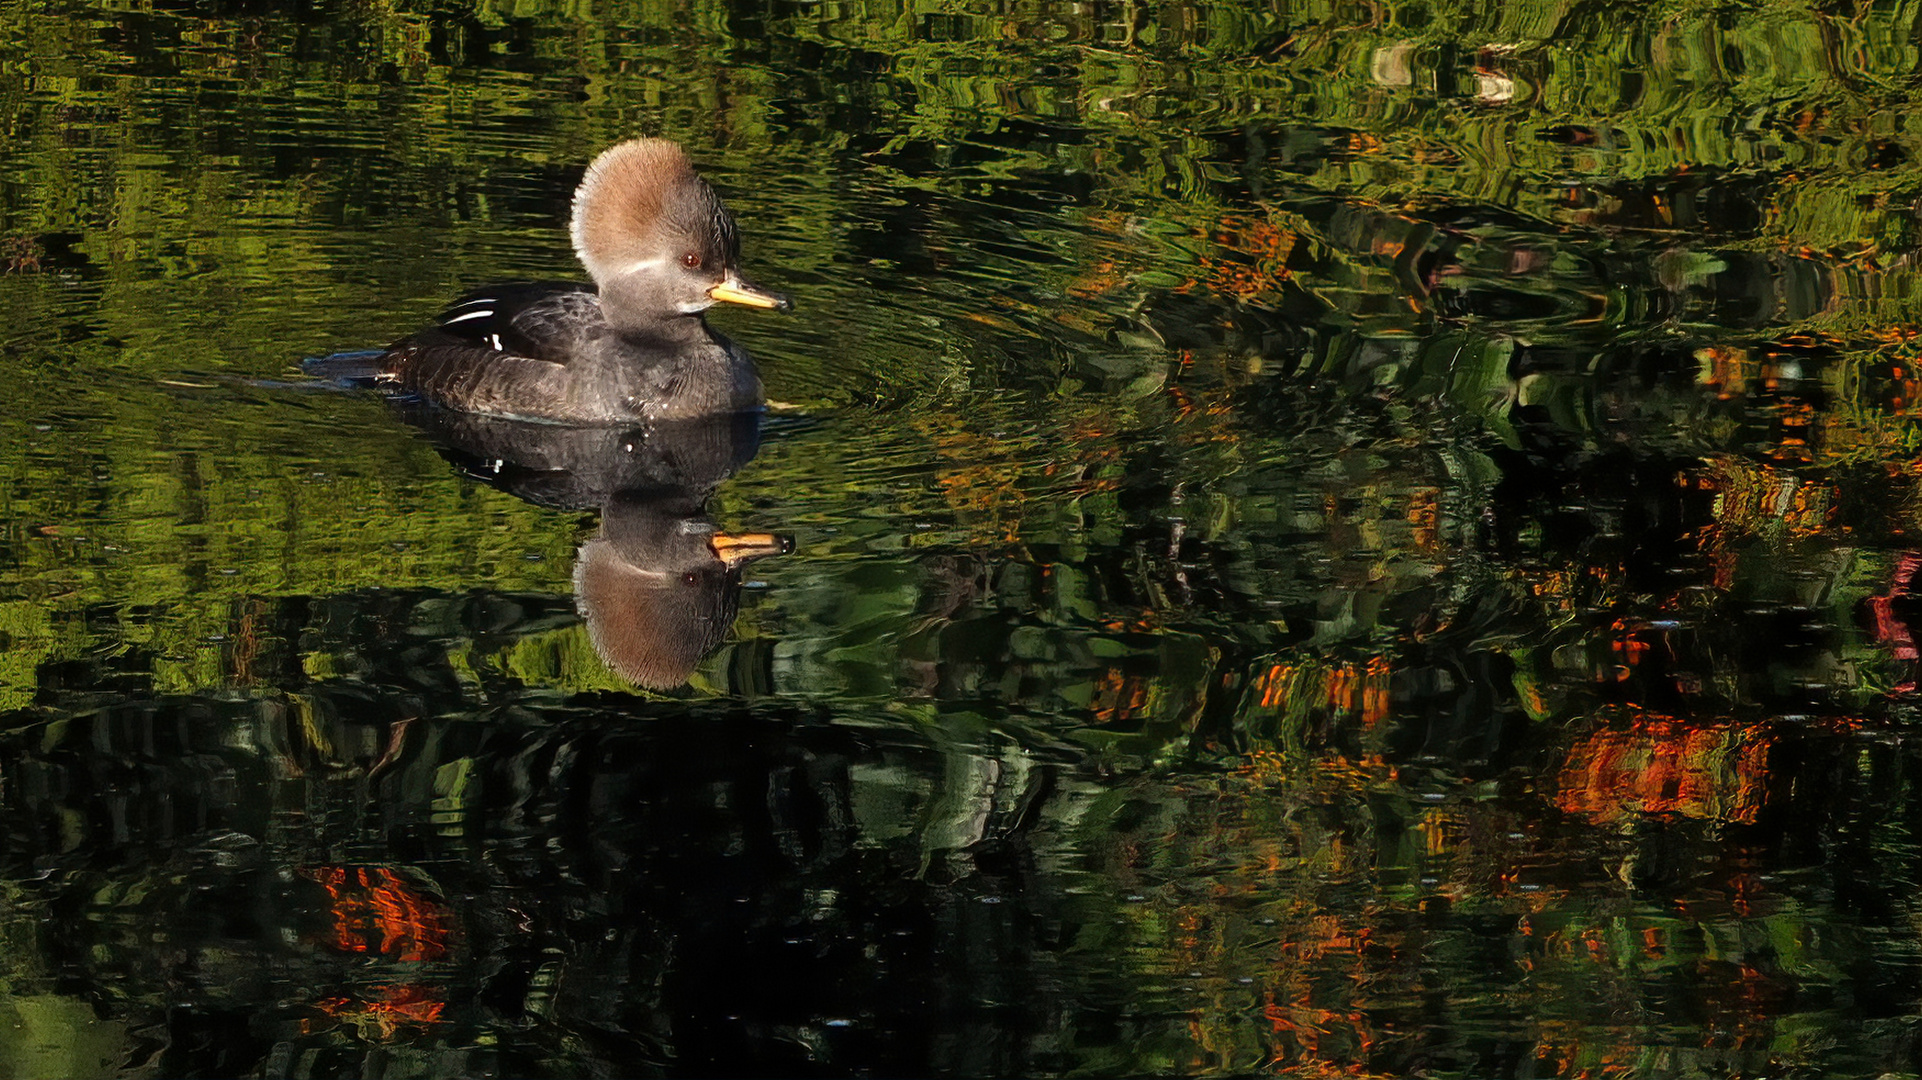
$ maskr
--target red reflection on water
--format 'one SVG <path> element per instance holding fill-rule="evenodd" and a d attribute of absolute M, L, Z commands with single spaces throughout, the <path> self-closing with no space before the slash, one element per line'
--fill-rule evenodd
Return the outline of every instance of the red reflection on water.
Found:
<path fill-rule="evenodd" d="M 386 868 L 319 867 L 301 872 L 322 885 L 329 893 L 334 924 L 331 946 L 349 952 L 377 952 L 401 961 L 437 960 L 447 954 L 453 920 L 449 909 Z"/>
<path fill-rule="evenodd" d="M 1894 608 L 1895 601 L 1910 596 L 1917 570 L 1922 569 L 1922 555 L 1907 551 L 1896 559 L 1887 593 L 1869 598 L 1866 602 L 1872 621 L 1875 640 L 1889 647 L 1891 655 L 1897 660 L 1914 661 L 1921 656 L 1907 622 Z M 1898 693 L 1913 692 L 1916 681 L 1911 677 L 1896 684 L 1891 690 Z"/>

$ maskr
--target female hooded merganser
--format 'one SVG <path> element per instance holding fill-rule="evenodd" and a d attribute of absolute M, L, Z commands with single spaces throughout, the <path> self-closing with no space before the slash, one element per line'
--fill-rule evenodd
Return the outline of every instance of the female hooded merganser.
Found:
<path fill-rule="evenodd" d="M 518 283 L 476 290 L 446 310 L 432 327 L 390 346 L 379 360 L 377 382 L 397 386 L 447 408 L 518 418 L 581 424 L 608 424 L 685 418 L 761 408 L 761 383 L 748 353 L 708 327 L 702 312 L 718 301 L 787 311 L 789 300 L 745 282 L 736 272 L 739 244 L 734 222 L 715 192 L 696 174 L 678 146 L 665 140 L 640 138 L 608 149 L 590 165 L 573 198 L 571 233 L 576 254 L 594 280 L 594 285 Z"/>

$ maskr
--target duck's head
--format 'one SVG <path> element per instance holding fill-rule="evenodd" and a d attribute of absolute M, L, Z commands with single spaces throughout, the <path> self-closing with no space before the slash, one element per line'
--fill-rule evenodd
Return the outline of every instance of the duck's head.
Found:
<path fill-rule="evenodd" d="M 748 283 L 737 272 L 739 241 L 732 218 L 717 195 L 694 170 L 678 146 L 662 139 L 639 139 L 622 143 L 602 153 L 589 167 L 574 197 L 571 232 L 576 253 L 599 287 L 604 313 L 616 327 L 640 327 L 680 316 L 695 316 L 718 301 L 783 310 L 792 307 L 786 298 Z"/>

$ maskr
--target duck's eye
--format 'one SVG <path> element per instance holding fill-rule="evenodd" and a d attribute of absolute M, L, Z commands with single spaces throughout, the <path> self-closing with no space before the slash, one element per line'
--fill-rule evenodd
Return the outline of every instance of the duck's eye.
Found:
<path fill-rule="evenodd" d="M 702 258 L 698 253 L 692 252 L 687 252 L 681 256 L 680 263 L 686 268 L 690 270 L 699 269 L 702 264 Z"/>

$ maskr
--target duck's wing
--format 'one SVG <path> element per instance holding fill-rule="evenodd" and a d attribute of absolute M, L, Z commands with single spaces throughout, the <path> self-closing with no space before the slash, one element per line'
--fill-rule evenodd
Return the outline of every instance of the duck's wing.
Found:
<path fill-rule="evenodd" d="M 570 399 L 568 361 L 604 327 L 597 294 L 588 286 L 517 282 L 474 291 L 458 300 L 430 327 L 388 347 L 375 381 L 412 392 L 432 402 L 466 411 L 539 419 L 556 418 L 554 411 Z"/>
<path fill-rule="evenodd" d="M 521 282 L 491 286 L 468 293 L 446 309 L 429 329 L 416 336 L 414 341 L 424 347 L 447 346 L 484 349 L 509 356 L 564 365 L 581 350 L 588 340 L 605 328 L 599 298 L 592 285 L 540 282 Z"/>

